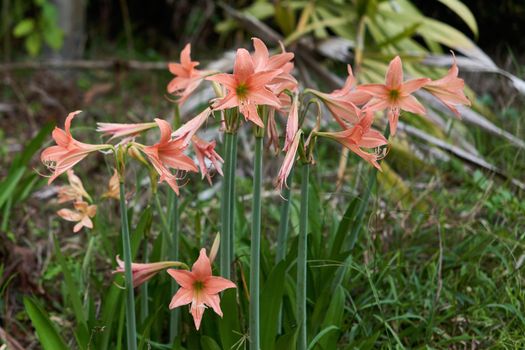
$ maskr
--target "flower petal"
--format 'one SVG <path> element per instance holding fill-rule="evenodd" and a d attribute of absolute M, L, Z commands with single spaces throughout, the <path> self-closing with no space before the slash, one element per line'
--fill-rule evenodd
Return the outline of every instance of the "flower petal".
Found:
<path fill-rule="evenodd" d="M 192 290 L 184 288 L 179 288 L 179 289 L 173 297 L 169 305 L 169 309 L 173 309 L 180 306 L 186 305 L 192 302 L 193 296 L 193 294 Z"/>

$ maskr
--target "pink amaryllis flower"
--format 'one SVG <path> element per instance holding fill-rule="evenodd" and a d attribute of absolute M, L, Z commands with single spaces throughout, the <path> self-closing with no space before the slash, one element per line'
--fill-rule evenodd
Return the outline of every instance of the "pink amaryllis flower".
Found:
<path fill-rule="evenodd" d="M 157 124 L 153 122 L 147 123 L 135 123 L 131 124 L 119 123 L 110 123 L 98 122 L 96 131 L 103 133 L 103 135 L 111 135 L 110 140 L 115 138 L 126 137 L 133 137 L 149 129 L 153 128 L 157 126 Z"/>
<path fill-rule="evenodd" d="M 190 56 L 191 50 L 191 44 L 188 43 L 180 53 L 180 63 L 170 63 L 168 67 L 170 72 L 176 77 L 167 85 L 167 92 L 181 97 L 178 102 L 181 106 L 187 99 L 197 88 L 203 80 L 205 76 L 211 72 L 203 71 L 194 68 L 199 65 L 199 61 L 192 61 Z"/>
<path fill-rule="evenodd" d="M 343 127 L 348 127 L 348 123 L 354 124 L 359 121 L 360 111 L 359 107 L 370 101 L 371 97 L 368 93 L 356 89 L 356 80 L 353 74 L 351 66 L 347 65 L 348 76 L 342 88 L 329 93 L 325 93 L 311 89 L 307 90 L 321 99 L 321 100 L 326 106 L 336 121 Z"/>
<path fill-rule="evenodd" d="M 206 158 L 211 162 L 218 173 L 222 176 L 223 174 L 221 165 L 224 161 L 219 154 L 215 151 L 216 141 L 208 142 L 196 136 L 192 136 L 192 142 L 193 148 L 195 152 L 199 163 L 199 167 L 202 175 L 202 178 L 206 177 L 211 186 L 211 178 L 208 167 L 206 165 Z"/>
<path fill-rule="evenodd" d="M 93 225 L 91 218 L 95 216 L 97 211 L 97 205 L 90 205 L 86 202 L 78 201 L 74 203 L 75 210 L 66 209 L 62 209 L 57 212 L 57 216 L 58 215 L 66 221 L 77 222 L 73 229 L 75 233 L 79 231 L 84 227 L 92 229 Z"/>
<path fill-rule="evenodd" d="M 367 84 L 356 87 L 358 91 L 362 91 L 370 94 L 373 98 L 365 107 L 372 111 L 388 109 L 388 115 L 390 126 L 390 131 L 393 136 L 396 132 L 400 110 L 404 110 L 412 113 L 424 115 L 426 111 L 424 107 L 412 94 L 431 81 L 427 78 L 422 78 L 414 79 L 404 82 L 403 78 L 402 61 L 398 55 L 390 62 L 385 79 L 385 84 Z"/>
<path fill-rule="evenodd" d="M 197 172 L 198 170 L 192 159 L 187 156 L 182 152 L 188 147 L 184 143 L 184 139 L 171 139 L 172 129 L 169 123 L 164 120 L 156 118 L 155 121 L 160 129 L 161 135 L 159 142 L 151 146 L 140 146 L 142 150 L 160 176 L 159 182 L 166 181 L 178 196 L 179 192 L 177 181 L 177 176 L 171 173 L 170 168 L 185 171 Z"/>
<path fill-rule="evenodd" d="M 302 130 L 299 129 L 296 133 L 291 143 L 287 149 L 284 159 L 275 182 L 276 187 L 279 187 L 280 191 L 282 191 L 283 187 L 287 186 L 286 181 L 292 169 L 296 159 L 296 156 L 302 133 Z"/>
<path fill-rule="evenodd" d="M 280 72 L 274 79 L 267 84 L 267 86 L 273 93 L 277 95 L 287 89 L 291 91 L 295 91 L 298 85 L 297 80 L 293 77 L 291 73 L 294 67 L 294 65 L 292 61 L 294 57 L 293 53 L 284 51 L 286 50 L 282 46 L 282 53 L 271 56 L 270 55 L 267 47 L 261 39 L 253 37 L 252 39 L 254 47 L 254 52 L 252 56 L 255 72 L 269 71 L 274 70 L 279 70 Z"/>
<path fill-rule="evenodd" d="M 373 112 L 367 111 L 357 124 L 350 128 L 336 132 L 316 132 L 316 135 L 332 139 L 338 142 L 380 170 L 382 170 L 378 162 L 379 155 L 376 153 L 370 153 L 363 150 L 362 148 L 376 148 L 387 144 L 388 142 L 386 138 L 378 131 L 371 128 L 373 120 Z"/>
<path fill-rule="evenodd" d="M 267 105 L 276 108 L 280 107 L 279 99 L 266 86 L 277 76 L 282 72 L 279 70 L 273 70 L 256 72 L 254 63 L 248 51 L 244 49 L 238 49 L 236 55 L 233 72 L 233 74 L 222 73 L 211 76 L 206 79 L 222 84 L 228 91 L 227 96 L 215 101 L 212 107 L 217 110 L 222 110 L 237 107 L 247 120 L 251 121 L 263 129 L 264 125 L 257 111 L 257 105 Z"/>
<path fill-rule="evenodd" d="M 460 114 L 456 107 L 458 105 L 466 105 L 470 107 L 471 103 L 464 93 L 464 80 L 458 77 L 458 69 L 455 57 L 454 55 L 454 62 L 446 75 L 438 80 L 432 81 L 426 84 L 423 89 L 429 92 L 443 103 L 459 118 Z"/>
<path fill-rule="evenodd" d="M 186 146 L 190 141 L 195 134 L 200 128 L 207 120 L 211 114 L 211 108 L 207 108 L 190 120 L 184 124 L 172 133 L 172 139 L 183 139 Z"/>
<path fill-rule="evenodd" d="M 161 261 L 163 262 L 149 263 L 132 263 L 131 266 L 132 274 L 133 288 L 137 287 L 151 278 L 159 272 L 168 268 L 177 266 L 180 267 L 185 265 L 179 262 L 173 261 Z M 116 259 L 118 266 L 112 273 L 115 274 L 120 273 L 125 274 L 125 264 L 117 254 Z"/>
<path fill-rule="evenodd" d="M 41 154 L 41 160 L 47 167 L 53 171 L 52 176 L 48 179 L 48 184 L 52 183 L 58 176 L 72 168 L 90 153 L 100 150 L 111 148 L 111 145 L 95 145 L 83 143 L 73 138 L 70 131 L 71 120 L 82 111 L 77 111 L 69 114 L 66 119 L 64 130 L 57 127 L 52 131 L 52 136 L 57 145 L 48 147 Z"/>
<path fill-rule="evenodd" d="M 63 203 L 71 201 L 82 201 L 83 197 L 91 201 L 91 197 L 90 196 L 85 189 L 81 180 L 77 175 L 75 175 L 73 169 L 68 169 L 67 173 L 69 185 L 61 186 L 58 190 L 58 203 Z"/>
<path fill-rule="evenodd" d="M 299 127 L 299 113 L 298 115 L 299 105 L 298 96 L 296 93 L 292 99 L 292 103 L 289 112 L 286 127 L 285 142 L 284 146 L 283 151 L 287 151 L 290 147 L 294 139 Z"/>
<path fill-rule="evenodd" d="M 206 253 L 206 251 L 203 247 L 200 252 L 199 257 L 192 267 L 191 271 L 172 269 L 167 271 L 177 282 L 181 287 L 173 297 L 169 306 L 170 310 L 191 303 L 190 309 L 197 331 L 200 327 L 202 317 L 206 307 L 211 307 L 221 318 L 223 314 L 220 305 L 220 298 L 218 293 L 226 289 L 237 287 L 234 283 L 224 278 L 212 275 L 211 263 Z"/>

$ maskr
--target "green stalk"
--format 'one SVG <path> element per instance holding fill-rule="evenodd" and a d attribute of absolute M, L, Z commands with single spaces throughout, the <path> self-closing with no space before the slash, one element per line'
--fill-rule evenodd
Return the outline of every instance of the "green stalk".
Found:
<path fill-rule="evenodd" d="M 291 200 L 291 190 L 293 179 L 294 168 L 293 166 L 286 181 L 287 187 L 286 186 L 282 192 L 282 200 L 280 210 L 280 218 L 278 231 L 277 244 L 276 264 L 285 259 L 287 249 L 287 245 L 289 225 L 289 216 Z M 278 327 L 277 327 L 279 334 L 282 329 L 282 303 L 279 308 Z"/>
<path fill-rule="evenodd" d="M 141 296 L 140 321 L 143 326 L 146 319 L 149 313 L 149 308 L 148 301 L 149 297 L 148 292 L 148 281 L 145 281 L 141 286 Z M 148 240 L 144 238 L 143 245 L 143 260 L 144 264 L 149 262 L 148 249 Z"/>
<path fill-rule="evenodd" d="M 229 215 L 230 235 L 229 239 L 230 245 L 229 249 L 230 257 L 230 267 L 232 262 L 233 262 L 235 258 L 235 251 L 234 247 L 235 237 L 235 207 L 236 203 L 235 186 L 235 174 L 237 162 L 237 132 L 232 133 L 231 156 L 231 164 L 229 177 L 230 185 L 230 210 Z"/>
<path fill-rule="evenodd" d="M 289 216 L 291 200 L 290 194 L 293 180 L 294 167 L 293 166 L 286 181 L 287 186 L 285 186 L 282 192 L 282 200 L 280 210 L 280 220 L 279 224 L 277 242 L 277 246 L 276 263 L 277 263 L 284 259 L 286 255 L 289 225 Z"/>
<path fill-rule="evenodd" d="M 89 265 L 93 251 L 96 239 L 96 235 L 92 233 L 91 234 L 89 240 L 87 249 L 83 260 L 82 267 L 83 276 L 86 281 L 88 279 Z"/>
<path fill-rule="evenodd" d="M 226 278 L 230 279 L 230 270 L 231 266 L 230 262 L 230 251 L 231 225 L 230 221 L 232 217 L 231 213 L 231 187 L 232 181 L 230 181 L 232 164 L 232 147 L 234 135 L 229 132 L 225 132 L 224 149 L 224 156 L 225 162 L 224 167 L 223 190 L 221 205 L 221 229 L 220 262 L 220 267 L 221 275 Z"/>
<path fill-rule="evenodd" d="M 307 242 L 308 220 L 308 198 L 309 176 L 309 163 L 302 164 L 301 200 L 300 213 L 299 236 L 298 246 L 297 267 L 297 291 L 296 295 L 297 307 L 297 322 L 299 329 L 297 344 L 297 349 L 302 350 L 307 349 L 307 333 L 306 300 L 307 266 Z"/>
<path fill-rule="evenodd" d="M 260 289 L 259 285 L 260 277 L 260 257 L 261 223 L 261 201 L 262 179 L 262 159 L 263 137 L 256 135 L 255 141 L 254 177 L 253 188 L 252 223 L 251 246 L 250 269 L 250 318 L 249 322 L 250 330 L 250 350 L 260 350 L 259 303 L 259 299 Z"/>
<path fill-rule="evenodd" d="M 167 252 L 169 245 L 169 230 L 170 232 L 169 224 L 164 213 L 158 192 L 154 193 L 156 209 L 159 216 L 161 220 L 162 226 L 162 237 L 161 256 L 161 260 L 167 260 Z"/>
<path fill-rule="evenodd" d="M 127 341 L 129 350 L 137 350 L 136 338 L 137 340 L 136 327 L 135 308 L 133 284 L 131 257 L 131 251 L 129 227 L 125 197 L 125 188 L 124 183 L 121 179 L 120 186 L 120 204 L 121 226 L 122 232 L 123 252 L 125 265 L 126 297 L 126 311 Z"/>
<path fill-rule="evenodd" d="M 170 190 L 169 197 L 169 203 L 168 207 L 170 210 L 170 214 L 168 219 L 170 228 L 172 230 L 169 259 L 173 261 L 179 261 L 179 221 L 180 223 L 178 198 L 174 192 Z M 178 334 L 180 314 L 180 310 L 181 309 L 177 308 L 171 312 L 170 317 L 170 342 L 172 343 Z M 176 281 L 172 279 L 171 284 L 171 289 L 172 295 L 176 293 L 178 288 Z"/>

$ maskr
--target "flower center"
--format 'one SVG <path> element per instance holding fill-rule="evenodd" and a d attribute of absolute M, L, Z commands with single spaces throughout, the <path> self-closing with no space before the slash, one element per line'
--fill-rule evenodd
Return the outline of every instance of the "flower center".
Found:
<path fill-rule="evenodd" d="M 246 96 L 248 92 L 248 87 L 245 83 L 241 83 L 237 85 L 236 90 L 236 94 L 239 99 L 244 99 Z"/>
<path fill-rule="evenodd" d="M 201 281 L 195 281 L 193 285 L 194 291 L 197 292 L 198 292 L 204 289 L 204 283 Z"/>
<path fill-rule="evenodd" d="M 399 98 L 400 94 L 399 90 L 395 89 L 393 89 L 389 91 L 389 96 L 392 101 L 395 101 Z"/>

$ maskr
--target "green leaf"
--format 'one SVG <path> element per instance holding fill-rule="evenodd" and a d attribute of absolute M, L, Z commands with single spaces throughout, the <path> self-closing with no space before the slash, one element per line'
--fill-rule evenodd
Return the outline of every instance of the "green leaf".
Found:
<path fill-rule="evenodd" d="M 332 325 L 325 328 L 317 334 L 314 338 L 310 343 L 308 347 L 308 350 L 313 350 L 316 344 L 327 334 L 333 331 L 335 331 L 339 329 L 338 327 Z"/>
<path fill-rule="evenodd" d="M 458 15 L 468 26 L 472 31 L 477 38 L 478 35 L 478 28 L 477 23 L 474 16 L 468 7 L 459 0 L 437 0 L 446 6 Z"/>
<path fill-rule="evenodd" d="M 238 307 L 236 297 L 237 290 L 233 289 L 228 289 L 223 294 L 221 302 L 222 309 L 228 311 L 224 313 L 223 318 L 218 320 L 219 327 L 219 332 L 223 349 L 230 349 L 239 339 L 242 333 L 240 328 L 238 314 Z"/>
<path fill-rule="evenodd" d="M 13 35 L 18 38 L 26 36 L 33 32 L 33 31 L 35 27 L 35 23 L 33 19 L 24 19 L 18 23 L 13 30 Z"/>
<path fill-rule="evenodd" d="M 329 306 L 326 312 L 325 318 L 322 325 L 323 329 L 318 335 L 321 335 L 318 340 L 320 345 L 324 349 L 333 349 L 337 348 L 337 343 L 339 336 L 339 332 L 332 332 L 334 329 L 329 327 L 335 327 L 336 329 L 335 330 L 339 329 L 343 322 L 343 316 L 345 308 L 345 293 L 343 287 L 338 286 L 335 291 L 333 295 Z M 326 331 L 325 334 L 321 332 Z M 330 334 L 326 333 L 330 332 Z M 327 331 L 325 330 L 330 329 Z"/>
<path fill-rule="evenodd" d="M 25 309 L 32 323 L 35 328 L 42 347 L 45 350 L 67 350 L 68 347 L 60 336 L 53 324 L 46 313 L 38 303 L 37 301 L 25 296 L 23 300 Z"/>
<path fill-rule="evenodd" d="M 56 50 L 60 49 L 62 47 L 64 35 L 61 29 L 55 26 L 54 26 L 47 29 L 43 32 L 45 42 L 53 49 Z"/>
<path fill-rule="evenodd" d="M 42 43 L 41 37 L 39 33 L 34 32 L 25 38 L 25 47 L 28 53 L 33 57 L 37 55 L 40 51 Z"/>
<path fill-rule="evenodd" d="M 331 257 L 333 258 L 338 255 L 343 245 L 346 235 L 350 232 L 351 225 L 355 223 L 355 219 L 357 214 L 360 202 L 360 200 L 356 195 L 349 204 L 338 226 L 336 235 L 331 246 Z"/>
<path fill-rule="evenodd" d="M 217 343 L 211 337 L 207 336 L 202 336 L 201 339 L 201 345 L 203 349 L 204 350 L 221 350 L 221 349 Z"/>
<path fill-rule="evenodd" d="M 277 330 L 280 306 L 281 306 L 285 283 L 286 266 L 286 261 L 282 260 L 279 264 L 274 267 L 265 283 L 266 288 L 263 287 L 260 300 L 261 302 L 261 348 L 270 350 L 274 349 Z"/>

